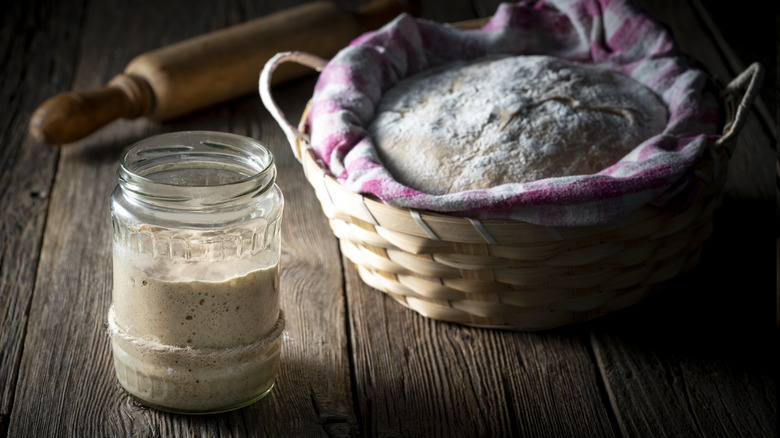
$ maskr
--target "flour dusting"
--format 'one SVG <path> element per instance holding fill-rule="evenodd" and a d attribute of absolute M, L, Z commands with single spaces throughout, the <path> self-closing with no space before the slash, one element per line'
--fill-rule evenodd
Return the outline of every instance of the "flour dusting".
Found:
<path fill-rule="evenodd" d="M 629 77 L 606 68 L 578 63 L 547 56 L 511 56 L 486 58 L 470 62 L 460 61 L 429 70 L 401 81 L 383 95 L 374 119 L 368 128 L 383 162 L 393 176 L 403 184 L 434 195 L 494 187 L 502 184 L 528 182 L 546 178 L 596 173 L 614 163 L 645 140 L 662 132 L 667 124 L 667 107 L 651 90 Z"/>

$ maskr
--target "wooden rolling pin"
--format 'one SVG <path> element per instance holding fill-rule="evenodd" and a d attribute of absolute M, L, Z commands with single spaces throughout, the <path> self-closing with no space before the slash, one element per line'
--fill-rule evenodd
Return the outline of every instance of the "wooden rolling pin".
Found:
<path fill-rule="evenodd" d="M 405 10 L 399 0 L 376 0 L 355 12 L 340 11 L 333 3 L 322 1 L 310 3 L 187 40 L 140 55 L 130 62 L 123 73 L 116 76 L 102 89 L 66 92 L 47 99 L 33 114 L 29 126 L 31 134 L 39 141 L 54 145 L 63 145 L 83 138 L 116 119 L 146 117 L 155 120 L 167 120 L 257 91 L 258 76 L 266 61 L 279 52 L 299 49 L 329 59 L 359 34 L 379 27 Z M 311 73 L 310 69 L 280 71 L 274 78 L 275 84 Z"/>

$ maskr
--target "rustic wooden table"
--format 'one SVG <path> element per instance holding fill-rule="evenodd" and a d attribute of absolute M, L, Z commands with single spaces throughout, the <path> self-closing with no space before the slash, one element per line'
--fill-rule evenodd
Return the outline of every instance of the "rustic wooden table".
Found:
<path fill-rule="evenodd" d="M 635 307 L 587 324 L 546 332 L 524 333 L 476 329 L 424 319 L 362 283 L 342 257 L 316 200 L 278 127 L 254 95 L 166 123 L 124 119 L 81 141 L 59 148 L 39 144 L 28 134 L 27 123 L 34 108 L 54 93 L 102 86 L 135 55 L 169 43 L 283 9 L 301 1 L 61 1 L 33 0 L 4 2 L 2 10 L 0 98 L 0 437 L 215 436 L 549 436 L 560 437 L 643 436 L 776 436 L 776 302 L 772 286 L 777 232 L 774 69 L 767 76 L 763 103 L 752 109 L 731 165 L 723 205 L 699 267 Z M 116 384 L 104 321 L 111 295 L 111 234 L 108 207 L 120 150 L 130 143 L 157 133 L 190 129 L 230 131 L 260 139 L 278 156 L 279 184 L 287 195 L 283 234 L 282 301 L 288 320 L 277 384 L 270 396 L 249 407 L 225 415 L 189 416 L 162 413 L 134 403 Z M 751 61 L 757 43 L 740 50 L 735 35 L 748 33 L 755 41 L 773 37 L 771 15 L 753 14 L 751 29 L 734 33 L 728 11 L 720 28 L 698 0 L 643 0 L 648 12 L 669 25 L 683 49 L 723 80 L 731 79 Z M 492 14 L 497 2 L 444 1 L 423 1 L 424 17 L 451 22 Z M 313 77 L 277 87 L 275 93 L 289 115 L 299 113 L 312 90 Z"/>

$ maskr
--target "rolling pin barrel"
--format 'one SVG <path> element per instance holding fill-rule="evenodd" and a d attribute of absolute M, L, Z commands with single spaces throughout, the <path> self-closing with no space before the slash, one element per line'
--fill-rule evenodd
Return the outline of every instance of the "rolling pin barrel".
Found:
<path fill-rule="evenodd" d="M 48 99 L 34 112 L 30 122 L 30 132 L 39 141 L 60 146 L 79 140 L 118 118 L 145 117 L 156 120 L 171 119 L 254 92 L 260 71 L 267 60 L 281 51 L 302 50 L 329 59 L 359 34 L 387 22 L 404 10 L 398 0 L 377 0 L 354 12 L 344 12 L 329 2 L 317 1 L 144 53 L 131 60 L 123 73 L 116 76 L 103 89 L 67 92 Z M 281 71 L 273 78 L 277 83 L 303 76 L 312 71 L 302 68 Z"/>

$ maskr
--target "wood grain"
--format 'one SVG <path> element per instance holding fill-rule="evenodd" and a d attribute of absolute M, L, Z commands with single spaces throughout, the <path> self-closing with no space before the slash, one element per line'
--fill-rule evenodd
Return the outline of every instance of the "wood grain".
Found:
<path fill-rule="evenodd" d="M 4 60 L 0 69 L 3 84 L 0 90 L 0 106 L 2 110 L 0 161 L 0 436 L 6 436 L 14 403 L 20 364 L 34 289 L 42 238 L 57 162 L 57 151 L 35 144 L 26 134 L 27 116 L 41 99 L 72 80 L 75 66 L 63 61 L 77 56 L 78 28 L 75 34 L 69 34 L 64 23 L 81 21 L 81 8 L 72 9 L 58 5 L 44 9 L 37 1 L 26 2 L 14 2 L 2 6 L 2 29 L 0 39 Z M 25 31 L 31 26 L 47 30 L 33 33 Z M 62 58 L 54 58 L 51 53 L 60 53 Z"/>
<path fill-rule="evenodd" d="M 576 330 L 563 330 L 547 333 L 520 333 L 471 328 L 426 319 L 361 283 L 353 266 L 346 269 L 357 398 L 363 431 L 372 436 L 613 436 L 612 427 L 599 386 L 598 371 L 591 359 L 588 339 Z"/>
<path fill-rule="evenodd" d="M 9 55 L 2 67 L 0 130 L 4 143 L 0 153 L 0 437 L 161 436 L 572 436 L 773 436 L 776 425 L 776 304 L 769 283 L 775 275 L 776 200 L 774 135 L 763 115 L 752 112 L 730 165 L 730 175 L 711 241 L 705 247 L 700 266 L 638 306 L 588 324 L 543 333 L 519 333 L 470 328 L 427 320 L 360 282 L 354 269 L 342 256 L 317 202 L 281 132 L 257 98 L 249 97 L 168 122 L 121 121 L 62 151 L 35 144 L 26 132 L 29 115 L 43 99 L 61 91 L 101 86 L 139 53 L 305 2 L 301 1 L 102 1 L 98 2 L 35 0 L 4 5 L 0 45 Z M 154 134 L 189 129 L 227 130 L 262 140 L 276 155 L 280 184 L 286 199 L 283 228 L 282 292 L 287 321 L 279 377 L 271 395 L 250 407 L 221 415 L 189 416 L 166 414 L 136 404 L 116 385 L 104 320 L 110 302 L 111 278 L 109 195 L 116 182 L 117 157 L 123 146 Z M 694 0 L 640 0 L 650 13 L 667 22 L 682 46 L 725 81 L 740 69 L 717 41 Z M 491 14 L 498 2 L 422 0 L 426 19 L 453 21 Z M 294 119 L 312 93 L 313 77 L 275 88 L 274 93 L 285 113 Z"/>
<path fill-rule="evenodd" d="M 116 391 L 96 391 L 97 388 L 115 388 L 104 321 L 104 315 L 110 300 L 110 228 L 107 199 L 115 182 L 116 156 L 128 136 L 129 127 L 118 127 L 117 131 L 106 132 L 61 154 L 57 167 L 57 176 L 53 188 L 31 307 L 24 355 L 21 363 L 14 414 L 9 429 L 9 436 L 108 436 L 113 432 L 107 428 L 113 423 L 102 421 L 105 407 L 119 404 Z M 103 81 L 110 70 L 117 68 L 114 58 L 109 55 L 112 45 L 117 46 L 123 35 L 107 21 L 96 19 L 95 11 L 85 10 L 81 43 L 83 56 L 71 58 L 84 64 L 71 66 L 77 73 L 72 86 L 87 87 Z M 46 423 L 43 412 L 59 421 Z M 74 407 L 71 400 L 82 400 L 82 405 Z M 118 18 L 104 13 L 104 19 Z"/>
<path fill-rule="evenodd" d="M 344 311 L 340 266 L 327 260 L 339 260 L 335 241 L 322 221 L 318 229 L 307 213 L 314 194 L 303 190 L 301 180 L 291 170 L 296 164 L 281 134 L 266 112 L 259 112 L 257 99 L 218 108 L 170 123 L 122 122 L 64 150 L 60 159 L 44 243 L 27 336 L 17 392 L 24 395 L 18 398 L 8 436 L 110 436 L 135 435 L 217 436 L 236 435 L 273 436 L 290 433 L 301 436 L 353 431 L 356 423 L 352 414 L 346 346 Z M 280 181 L 287 196 L 284 230 L 301 230 L 295 234 L 283 230 L 283 260 L 282 291 L 288 324 L 282 356 L 284 365 L 272 395 L 242 411 L 207 417 L 182 417 L 157 412 L 133 403 L 115 382 L 104 321 L 110 301 L 111 280 L 110 231 L 108 200 L 116 180 L 115 172 L 117 155 L 123 146 L 156 132 L 190 129 L 214 129 L 262 137 L 276 155 Z M 113 14 L 122 9 L 119 4 L 106 2 L 91 3 L 83 35 L 84 53 L 74 87 L 85 88 L 101 83 L 127 61 L 111 56 L 111 46 L 123 45 L 129 55 L 157 42 L 207 31 L 208 20 L 220 12 L 206 13 L 212 2 L 203 2 L 190 10 L 163 9 L 155 2 L 146 2 L 135 14 L 122 17 L 123 29 L 112 28 Z M 177 22 L 155 28 L 164 34 L 140 33 L 130 46 L 124 33 L 131 29 L 143 29 L 147 13 L 153 9 L 159 14 L 178 17 Z M 280 96 L 282 101 L 304 102 L 297 87 Z M 50 413 L 58 422 L 44 422 L 40 412 Z M 84 405 L 73 407 L 68 400 L 81 400 Z"/>
<path fill-rule="evenodd" d="M 738 141 L 736 152 L 729 164 L 729 178 L 724 189 L 723 206 L 715 218 L 715 231 L 707 244 L 699 267 L 675 281 L 664 291 L 636 308 L 595 323 L 591 335 L 593 348 L 620 432 L 627 436 L 772 436 L 775 425 L 771 419 L 776 409 L 776 383 L 772 376 L 775 296 L 769 288 L 774 262 L 772 235 L 774 221 L 774 138 L 754 110 L 748 120 Z M 649 0 L 642 3 L 651 15 L 667 23 L 684 50 L 700 61 L 719 79 L 727 81 L 734 76 L 735 66 L 729 64 L 701 26 L 705 23 L 688 4 Z"/>

